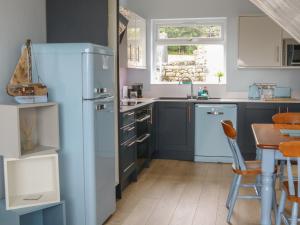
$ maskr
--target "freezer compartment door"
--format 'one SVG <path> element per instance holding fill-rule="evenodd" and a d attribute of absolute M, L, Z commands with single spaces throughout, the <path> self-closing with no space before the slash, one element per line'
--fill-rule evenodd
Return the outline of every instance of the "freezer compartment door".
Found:
<path fill-rule="evenodd" d="M 103 98 L 114 95 L 114 82 L 115 84 L 114 75 L 114 57 L 110 55 L 105 55 L 88 53 L 84 53 L 83 56 L 83 99 L 90 99 Z"/>
<path fill-rule="evenodd" d="M 231 120 L 236 128 L 237 109 L 236 105 L 196 105 L 195 113 L 195 161 L 212 162 L 232 162 L 232 154 L 226 137 L 224 134 L 221 124 L 221 120 Z"/>
<path fill-rule="evenodd" d="M 107 218 L 112 215 L 116 208 L 115 189 L 115 136 L 114 111 L 114 100 L 100 100 L 98 101 L 84 101 L 84 151 L 85 173 L 85 198 L 86 220 L 88 225 L 102 225 Z"/>

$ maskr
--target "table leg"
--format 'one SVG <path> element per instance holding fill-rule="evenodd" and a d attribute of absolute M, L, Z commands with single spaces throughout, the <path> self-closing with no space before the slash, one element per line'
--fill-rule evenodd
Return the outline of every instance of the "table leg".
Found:
<path fill-rule="evenodd" d="M 259 196 L 261 195 L 261 191 L 262 177 L 263 176 L 260 175 L 256 176 L 256 191 Z M 259 148 L 257 148 L 256 151 L 256 160 L 262 160 L 262 150 Z"/>
<path fill-rule="evenodd" d="M 274 150 L 262 150 L 262 184 L 261 193 L 262 197 L 261 206 L 261 225 L 270 225 L 272 224 L 271 219 L 272 203 L 273 193 L 273 175 L 275 163 L 275 154 Z"/>

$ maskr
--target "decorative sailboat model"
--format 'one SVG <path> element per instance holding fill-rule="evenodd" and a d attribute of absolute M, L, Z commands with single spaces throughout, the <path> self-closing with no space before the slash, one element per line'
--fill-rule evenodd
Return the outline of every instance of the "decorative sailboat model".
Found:
<path fill-rule="evenodd" d="M 38 82 L 33 84 L 32 73 L 32 62 L 31 41 L 27 40 L 25 45 L 22 51 L 22 53 L 14 72 L 7 87 L 7 91 L 8 95 L 13 96 L 18 103 L 40 103 L 48 101 L 48 91 L 47 87 L 42 83 Z"/>

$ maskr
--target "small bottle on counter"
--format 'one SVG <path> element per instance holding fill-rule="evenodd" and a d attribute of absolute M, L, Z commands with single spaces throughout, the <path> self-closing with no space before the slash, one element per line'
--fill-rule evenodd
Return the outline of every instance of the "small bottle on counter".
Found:
<path fill-rule="evenodd" d="M 201 86 L 198 91 L 198 97 L 201 97 L 202 95 L 203 90 Z"/>
<path fill-rule="evenodd" d="M 203 90 L 203 96 L 208 96 L 209 92 L 208 94 L 208 90 L 206 86 L 205 86 Z"/>

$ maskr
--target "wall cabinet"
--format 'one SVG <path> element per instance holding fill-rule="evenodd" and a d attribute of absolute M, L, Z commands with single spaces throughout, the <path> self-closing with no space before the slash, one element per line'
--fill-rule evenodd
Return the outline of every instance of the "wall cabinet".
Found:
<path fill-rule="evenodd" d="M 156 124 L 156 149 L 158 157 L 161 158 L 181 160 L 193 160 L 194 158 L 194 103 L 178 102 L 159 102 L 157 107 Z"/>
<path fill-rule="evenodd" d="M 146 69 L 146 20 L 135 13 L 131 11 L 129 11 L 128 16 L 129 21 L 127 29 L 127 48 L 128 56 L 127 54 L 128 60 L 128 68 Z"/>
<path fill-rule="evenodd" d="M 239 39 L 238 62 L 238 67 L 282 67 L 282 29 L 274 22 L 268 17 L 262 16 L 247 16 L 239 18 Z"/>

